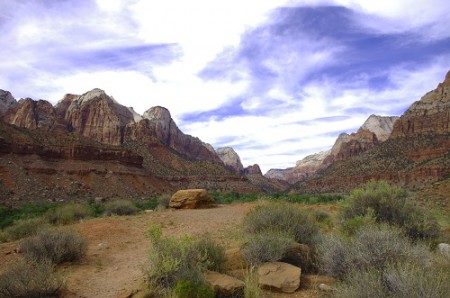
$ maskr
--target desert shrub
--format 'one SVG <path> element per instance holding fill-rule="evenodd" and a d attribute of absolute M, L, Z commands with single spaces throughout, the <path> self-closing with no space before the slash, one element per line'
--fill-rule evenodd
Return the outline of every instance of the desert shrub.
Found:
<path fill-rule="evenodd" d="M 356 216 L 352 218 L 346 220 L 341 223 L 341 229 L 343 233 L 349 236 L 352 236 L 362 228 L 365 227 L 375 226 L 376 224 L 376 220 L 374 216 L 373 215 L 373 211 L 369 210 L 368 214 L 363 216 Z"/>
<path fill-rule="evenodd" d="M 427 297 L 431 298 L 446 297 L 450 291 L 450 284 L 447 279 L 450 274 L 450 267 L 448 263 L 444 266 L 436 264 L 425 267 L 420 266 L 414 263 L 404 262 L 392 262 L 382 270 L 370 269 L 359 271 L 354 271 L 348 276 L 343 284 L 336 290 L 335 297 L 362 297 L 385 297 L 416 298 Z"/>
<path fill-rule="evenodd" d="M 206 269 L 221 272 L 225 269 L 223 267 L 226 260 L 224 247 L 220 245 L 212 239 L 209 234 L 205 234 L 200 236 L 194 240 L 192 246 L 191 250 L 198 251 L 203 256 L 202 261 L 206 265 Z"/>
<path fill-rule="evenodd" d="M 171 202 L 171 197 L 167 195 L 163 195 L 159 197 L 158 196 L 157 202 L 158 200 L 158 204 L 156 208 L 158 210 L 164 210 L 168 208 L 169 206 L 170 200 Z"/>
<path fill-rule="evenodd" d="M 29 261 L 31 262 L 20 261 L 4 272 L 0 276 L 0 297 L 58 297 L 63 284 L 62 280 L 54 273 L 53 263 L 49 262 L 41 262 Z"/>
<path fill-rule="evenodd" d="M 269 231 L 271 230 L 249 235 L 247 241 L 244 245 L 242 251 L 243 257 L 247 263 L 255 265 L 265 262 L 272 262 L 281 260 L 285 255 L 289 248 L 293 243 L 292 236 L 288 234 L 282 232 L 274 231 Z"/>
<path fill-rule="evenodd" d="M 87 241 L 83 236 L 74 230 L 64 229 L 46 229 L 41 231 L 40 231 L 34 236 L 23 239 L 20 244 L 20 249 L 26 258 L 31 260 L 44 261 L 48 260 L 56 264 L 58 264 L 69 261 L 76 261 L 80 259 L 85 255 L 87 248 Z"/>
<path fill-rule="evenodd" d="M 244 219 L 244 227 L 247 232 L 254 233 L 259 233 L 265 231 L 276 231 L 291 234 L 294 240 L 300 243 L 307 244 L 314 244 L 318 236 L 319 228 L 311 213 L 306 210 L 302 210 L 291 204 L 285 203 L 270 203 L 265 205 L 259 206 L 248 213 Z"/>
<path fill-rule="evenodd" d="M 73 223 L 82 219 L 90 217 L 92 213 L 91 209 L 86 205 L 74 203 L 75 204 L 68 204 L 60 207 L 52 211 L 47 214 L 47 218 L 49 223 L 59 225 L 64 225 Z"/>
<path fill-rule="evenodd" d="M 409 262 L 424 265 L 428 265 L 432 257 L 431 253 L 426 246 L 417 244 L 415 245 L 404 235 L 400 229 L 384 224 L 379 225 L 364 227 L 359 230 L 352 239 L 347 239 L 340 236 L 331 236 L 325 237 L 323 241 L 319 246 L 320 265 L 323 271 L 330 275 L 341 279 L 345 277 L 354 270 L 372 268 L 379 270 L 383 270 L 387 265 L 393 262 Z"/>
<path fill-rule="evenodd" d="M 208 268 L 213 268 L 222 265 L 215 261 L 222 258 L 220 250 L 212 241 L 207 238 L 196 239 L 188 236 L 181 238 L 166 237 L 162 235 L 161 226 L 151 225 L 146 234 L 149 238 L 152 244 L 152 248 L 149 255 L 150 259 L 150 268 L 148 272 L 149 281 L 163 288 L 174 288 L 179 280 L 189 282 L 193 285 L 204 285 L 203 274 Z"/>
<path fill-rule="evenodd" d="M 214 298 L 215 296 L 214 290 L 210 287 L 204 284 L 196 284 L 190 281 L 182 280 L 178 280 L 176 286 L 174 290 L 174 292 L 177 298 Z"/>
<path fill-rule="evenodd" d="M 43 215 L 50 210 L 56 208 L 56 204 L 44 203 L 39 203 L 27 204 L 20 207 L 14 208 L 12 207 L 0 206 L 0 229 L 3 229 L 14 224 L 15 221 L 23 219 L 28 219 L 36 217 Z"/>
<path fill-rule="evenodd" d="M 15 221 L 13 225 L 6 228 L 0 233 L 0 242 L 5 242 L 17 240 L 26 237 L 33 235 L 40 229 L 44 226 L 44 220 L 41 218 L 33 218 L 31 219 L 24 219 Z"/>
<path fill-rule="evenodd" d="M 404 228 L 408 236 L 413 240 L 424 239 L 430 240 L 438 237 L 440 233 L 440 228 L 435 218 L 428 211 L 413 204 L 412 200 L 408 200 L 406 192 L 397 187 L 391 186 L 385 181 L 370 181 L 365 185 L 352 191 L 342 211 L 343 220 L 347 220 L 352 218 L 365 216 L 372 212 L 377 222 L 384 222 Z"/>
<path fill-rule="evenodd" d="M 245 270 L 244 277 L 244 298 L 258 298 L 262 297 L 262 291 L 259 285 L 258 279 L 259 281 L 258 275 L 254 272 L 253 268 L 252 268 Z"/>
<path fill-rule="evenodd" d="M 105 206 L 105 215 L 109 216 L 114 215 L 120 215 L 118 216 L 127 215 L 133 215 L 137 213 L 138 213 L 139 209 L 130 201 L 126 200 L 116 200 L 114 201 L 108 202 Z"/>

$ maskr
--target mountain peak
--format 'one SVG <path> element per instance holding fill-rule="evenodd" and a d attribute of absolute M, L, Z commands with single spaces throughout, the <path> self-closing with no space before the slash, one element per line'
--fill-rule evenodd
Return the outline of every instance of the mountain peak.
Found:
<path fill-rule="evenodd" d="M 227 168 L 237 173 L 241 173 L 243 170 L 243 166 L 240 159 L 239 155 L 237 154 L 233 148 L 229 147 L 224 147 L 222 148 L 217 148 L 216 152 L 220 159 L 223 161 Z"/>
<path fill-rule="evenodd" d="M 153 121 L 157 121 L 170 122 L 171 119 L 172 121 L 171 115 L 168 109 L 164 107 L 160 106 L 156 106 L 151 108 L 144 112 L 143 117 L 144 118 Z"/>

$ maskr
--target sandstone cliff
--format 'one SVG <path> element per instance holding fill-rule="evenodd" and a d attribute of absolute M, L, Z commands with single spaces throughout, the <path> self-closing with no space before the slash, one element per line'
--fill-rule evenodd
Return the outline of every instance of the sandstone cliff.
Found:
<path fill-rule="evenodd" d="M 14 98 L 10 92 L 6 91 L 0 89 L 0 119 L 10 108 L 14 108 L 17 104 L 17 102 Z"/>
<path fill-rule="evenodd" d="M 239 156 L 234 150 L 233 148 L 229 147 L 222 147 L 224 148 L 219 148 L 215 151 L 219 157 L 223 162 L 228 169 L 233 172 L 239 174 L 243 173 L 244 169 Z"/>

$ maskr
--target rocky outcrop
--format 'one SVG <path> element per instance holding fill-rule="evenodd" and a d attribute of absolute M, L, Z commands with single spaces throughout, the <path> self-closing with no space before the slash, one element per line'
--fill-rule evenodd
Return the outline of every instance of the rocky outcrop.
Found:
<path fill-rule="evenodd" d="M 383 116 L 371 115 L 364 123 L 361 127 L 361 129 L 374 133 L 379 141 L 382 142 L 388 139 L 392 132 L 395 122 L 400 118 L 395 116 Z"/>
<path fill-rule="evenodd" d="M 144 113 L 143 118 L 149 120 L 153 129 L 155 136 L 159 140 L 165 145 L 190 158 L 196 160 L 213 160 L 222 163 L 219 157 L 207 147 L 204 144 L 200 139 L 184 134 L 177 126 L 171 117 L 170 112 L 165 108 L 158 106 L 150 109 Z"/>
<path fill-rule="evenodd" d="M 247 167 L 243 170 L 243 174 L 248 175 L 261 175 L 262 177 L 262 173 L 260 168 L 258 164 L 255 164 Z"/>
<path fill-rule="evenodd" d="M 102 90 L 95 89 L 80 96 L 73 100 L 67 110 L 65 117 L 69 131 L 78 133 L 82 135 L 102 143 L 115 145 L 119 145 L 123 143 L 125 126 L 130 122 L 134 122 L 133 114 L 125 107 L 117 103 Z"/>
<path fill-rule="evenodd" d="M 188 189 L 186 190 L 180 190 L 175 193 L 172 197 L 169 204 L 169 208 L 182 209 L 194 209 L 198 208 L 207 207 L 213 203 L 214 199 L 208 195 L 208 192 L 204 189 Z"/>
<path fill-rule="evenodd" d="M 391 137 L 393 138 L 435 134 L 442 134 L 450 132 L 450 70 L 446 76 L 443 82 L 439 84 L 435 90 L 429 92 L 420 99 L 411 105 L 411 106 L 401 117 L 395 124 Z"/>
<path fill-rule="evenodd" d="M 4 114 L 11 108 L 13 108 L 17 106 L 17 102 L 9 91 L 5 91 L 0 89 L 0 117 Z"/>
<path fill-rule="evenodd" d="M 48 102 L 43 100 L 35 101 L 29 98 L 27 98 L 19 101 L 17 105 L 13 108 L 11 108 L 5 113 L 4 117 L 4 121 L 11 124 L 21 127 L 32 129 L 41 128 L 39 129 L 49 130 L 53 127 L 56 121 L 56 112 L 53 106 Z"/>
<path fill-rule="evenodd" d="M 233 148 L 229 147 L 224 147 L 216 150 L 216 152 L 219 157 L 223 162 L 227 168 L 231 171 L 235 173 L 240 174 L 243 172 L 243 166 L 240 159 L 239 155 L 235 152 Z"/>

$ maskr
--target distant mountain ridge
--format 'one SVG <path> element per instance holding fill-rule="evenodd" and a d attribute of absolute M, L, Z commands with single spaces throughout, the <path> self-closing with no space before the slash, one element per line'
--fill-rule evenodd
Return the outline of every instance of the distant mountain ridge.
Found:
<path fill-rule="evenodd" d="M 379 143 L 386 140 L 392 131 L 394 124 L 399 118 L 394 116 L 383 116 L 371 115 L 364 123 L 357 132 L 352 134 L 342 133 L 339 135 L 331 149 L 307 156 L 303 159 L 297 162 L 295 166 L 287 169 L 271 169 L 264 175 L 269 178 L 284 180 L 291 184 L 311 178 L 319 171 L 324 169 L 337 162 L 349 159 L 362 153 L 368 150 Z"/>
<path fill-rule="evenodd" d="M 210 145 L 204 143 L 199 139 L 183 133 L 176 125 L 167 109 L 158 106 L 149 109 L 142 116 L 135 113 L 133 109 L 121 105 L 101 89 L 94 89 L 81 95 L 67 94 L 55 106 L 44 100 L 37 101 L 27 98 L 16 101 L 8 91 L 0 92 L 0 183 L 0 201 L 25 201 L 29 200 L 83 198 L 97 196 L 139 198 L 159 193 L 170 192 L 183 188 L 206 188 L 213 191 L 260 192 L 282 190 L 280 184 L 273 184 L 267 179 L 255 185 L 244 173 L 238 174 L 226 169 L 224 164 Z"/>

